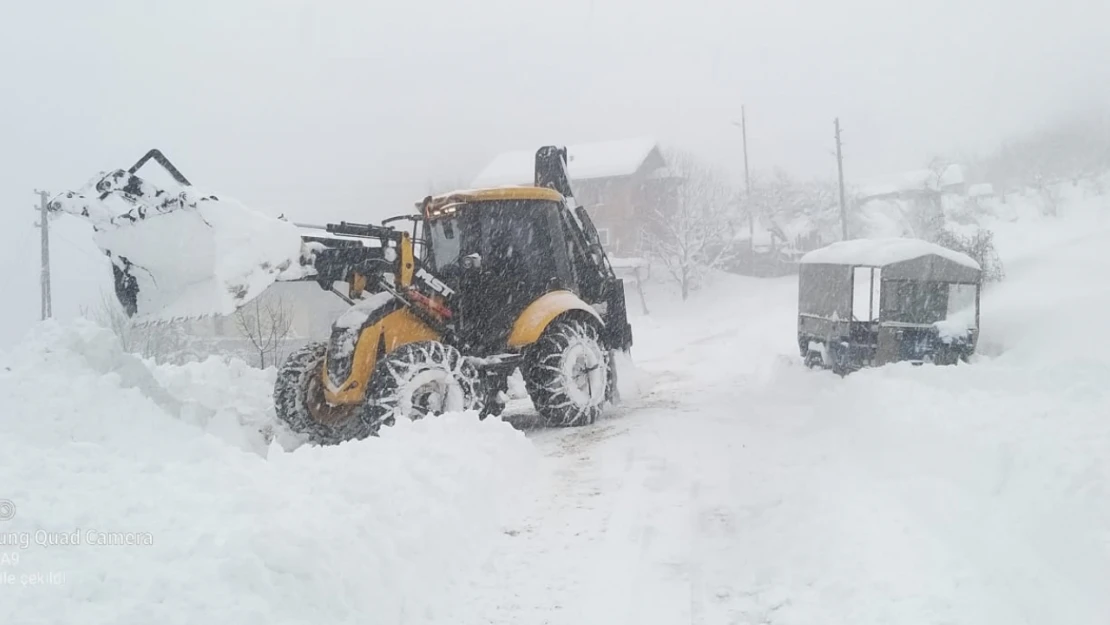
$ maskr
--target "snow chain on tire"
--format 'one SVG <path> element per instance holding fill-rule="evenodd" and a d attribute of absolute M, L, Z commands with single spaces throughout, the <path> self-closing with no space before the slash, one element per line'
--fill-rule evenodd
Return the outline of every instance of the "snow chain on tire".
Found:
<path fill-rule="evenodd" d="M 610 367 L 611 354 L 601 344 L 597 324 L 572 318 L 565 318 L 553 321 L 527 353 L 524 375 L 528 392 L 537 411 L 550 426 L 586 426 L 596 421 L 614 391 Z"/>
<path fill-rule="evenodd" d="M 327 349 L 327 343 L 312 343 L 292 353 L 279 370 L 275 383 L 274 400 L 276 418 L 283 422 L 294 432 L 308 437 L 309 442 L 320 445 L 333 445 L 349 440 L 363 439 L 371 434 L 371 430 L 360 416 L 361 406 L 334 408 L 328 407 L 324 398 L 321 373 Z M 316 410 L 334 412 L 337 419 L 328 424 L 314 418 L 308 406 L 311 402 Z"/>
<path fill-rule="evenodd" d="M 383 425 L 393 425 L 397 419 L 418 419 L 430 414 L 435 415 L 450 412 L 481 410 L 484 398 L 481 378 L 473 364 L 465 360 L 457 348 L 436 341 L 421 341 L 404 345 L 387 354 L 379 360 L 372 375 L 370 391 L 363 415 L 368 427 L 375 431 Z M 440 406 L 431 406 L 431 411 L 420 399 L 437 396 L 441 401 Z"/>

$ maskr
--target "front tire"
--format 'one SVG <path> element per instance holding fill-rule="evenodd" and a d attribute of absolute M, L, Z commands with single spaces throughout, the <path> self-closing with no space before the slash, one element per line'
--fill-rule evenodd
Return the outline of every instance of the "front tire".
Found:
<path fill-rule="evenodd" d="M 308 442 L 320 445 L 334 445 L 345 441 L 367 438 L 372 432 L 360 415 L 361 405 L 333 406 L 328 404 L 324 396 L 322 382 L 322 368 L 326 357 L 327 343 L 312 343 L 292 353 L 280 368 L 275 382 L 274 399 L 276 417 L 298 435 L 307 437 Z"/>
<path fill-rule="evenodd" d="M 564 317 L 551 323 L 526 355 L 524 376 L 528 393 L 538 413 L 549 426 L 571 427 L 592 424 L 597 420 L 613 391 L 610 372 L 610 354 L 601 344 L 597 323 Z"/>

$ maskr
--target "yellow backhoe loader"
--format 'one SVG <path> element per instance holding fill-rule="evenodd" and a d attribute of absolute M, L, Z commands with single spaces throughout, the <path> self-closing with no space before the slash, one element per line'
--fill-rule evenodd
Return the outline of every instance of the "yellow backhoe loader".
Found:
<path fill-rule="evenodd" d="M 471 409 L 484 416 L 500 414 L 507 398 L 508 378 L 519 369 L 537 413 L 551 426 L 578 426 L 594 422 L 606 405 L 617 401 L 615 352 L 627 352 L 632 344 L 622 281 L 615 275 L 587 211 L 575 202 L 566 171 L 566 149 L 547 145 L 536 152 L 534 185 L 467 190 L 424 198 L 413 212 L 374 225 L 343 222 L 323 226 L 309 234 L 297 229 L 298 245 L 289 244 L 286 223 L 229 217 L 232 206 L 214 196 L 201 195 L 159 151 L 153 150 L 131 168 L 101 175 L 82 191 L 59 194 L 49 206 L 93 222 L 101 247 L 112 260 L 117 297 L 129 314 L 157 315 L 168 310 L 200 315 L 196 302 L 206 293 L 220 303 L 212 313 L 226 313 L 250 300 L 273 281 L 310 280 L 346 299 L 351 307 L 333 322 L 330 339 L 309 345 L 290 355 L 278 372 L 274 393 L 276 415 L 292 429 L 320 445 L 367 437 L 397 420 Z M 191 250 L 201 244 L 216 279 L 183 278 L 175 293 L 151 293 L 172 284 L 164 250 L 152 251 L 151 233 L 172 228 Z M 273 236 L 253 265 L 222 271 L 221 256 L 233 257 L 227 247 L 250 232 L 198 243 L 224 219 L 238 228 L 259 222 Z M 165 191 L 134 173 L 151 158 L 162 164 L 177 182 L 177 191 Z M 109 199 L 122 201 L 126 211 L 105 208 Z"/>

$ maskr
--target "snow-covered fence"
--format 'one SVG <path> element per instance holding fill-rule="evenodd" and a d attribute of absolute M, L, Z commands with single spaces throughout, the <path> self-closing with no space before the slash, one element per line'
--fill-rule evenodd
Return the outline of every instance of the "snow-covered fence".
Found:
<path fill-rule="evenodd" d="M 643 290 L 643 282 L 650 278 L 650 265 L 646 259 L 637 257 L 627 258 L 614 257 L 610 256 L 609 260 L 617 276 L 624 280 L 626 286 L 634 286 L 640 301 L 642 313 L 646 315 L 649 314 Z"/>

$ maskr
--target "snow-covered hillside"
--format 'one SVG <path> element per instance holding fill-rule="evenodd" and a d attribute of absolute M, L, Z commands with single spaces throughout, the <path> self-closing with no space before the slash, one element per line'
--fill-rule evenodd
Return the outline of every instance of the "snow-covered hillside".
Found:
<path fill-rule="evenodd" d="M 627 403 L 594 426 L 570 430 L 512 429 L 505 422 L 458 415 L 390 428 L 382 438 L 333 448 L 286 451 L 265 444 L 271 374 L 214 359 L 185 367 L 154 367 L 121 353 L 108 334 L 87 324 L 42 326 L 20 349 L 4 356 L 0 373 L 0 497 L 16 505 L 14 519 L 0 522 L 0 538 L 31 536 L 30 547 L 0 543 L 0 554 L 18 554 L 18 563 L 0 560 L 0 581 L 11 580 L 0 603 L 0 622 L 191 623 L 667 624 L 962 623 L 1103 625 L 1110 621 L 1110 464 L 1109 355 L 1102 325 L 1110 288 L 1094 277 L 1110 269 L 1110 200 L 1091 197 L 1061 203 L 1057 218 L 1029 210 L 1011 221 L 1002 209 L 988 216 L 1008 276 L 983 296 L 982 353 L 971 364 L 945 368 L 895 365 L 842 377 L 803 367 L 795 347 L 796 278 L 761 280 L 722 275 L 684 304 L 664 284 L 650 286 L 650 316 L 634 316 L 636 375 Z M 77 531 L 138 532 L 153 544 L 136 546 L 33 545 L 36 531 L 55 537 Z M 60 573 L 39 586 L 22 586 L 21 575 Z M 519 401 L 509 418 L 527 424 L 528 404 Z"/>

